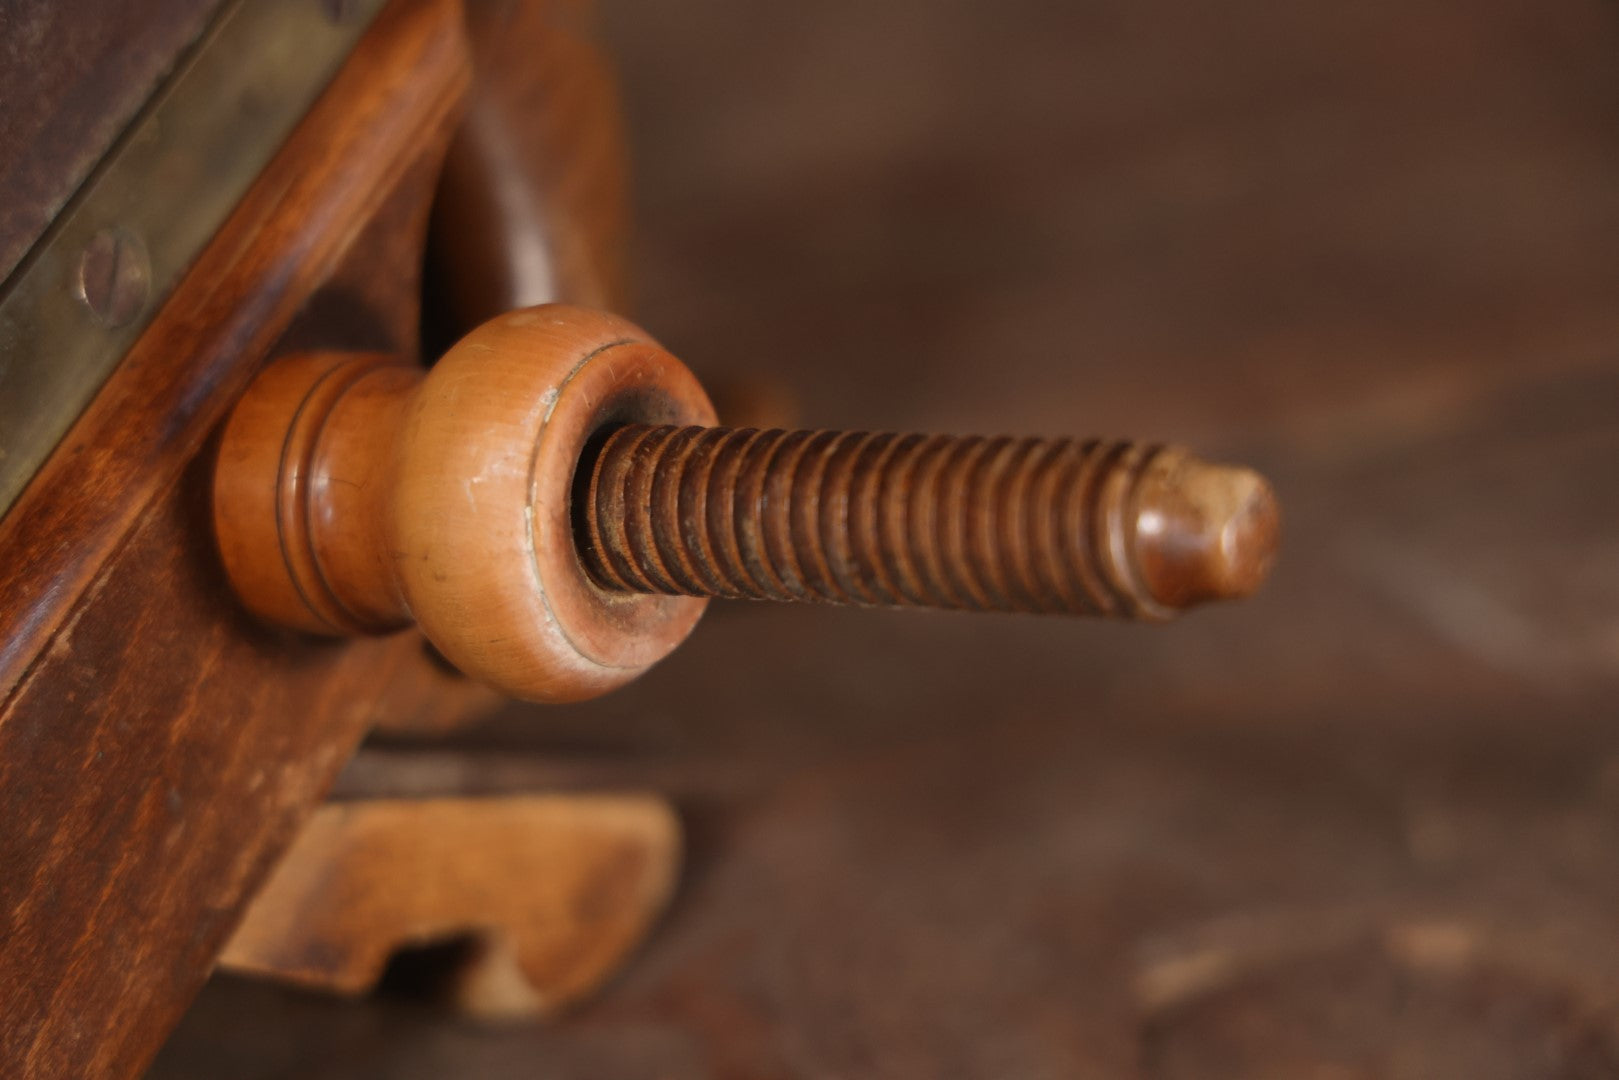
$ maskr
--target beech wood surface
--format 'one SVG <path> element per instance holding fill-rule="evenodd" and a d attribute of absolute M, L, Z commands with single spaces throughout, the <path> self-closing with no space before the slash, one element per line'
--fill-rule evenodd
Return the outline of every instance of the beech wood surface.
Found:
<path fill-rule="evenodd" d="M 1619 668 L 1614 650 L 1619 519 L 1619 22 L 1614 5 L 1587 0 L 1229 1 L 869 0 L 769 7 L 746 0 L 611 0 L 636 137 L 639 318 L 717 383 L 729 372 L 775 377 L 794 388 L 800 419 L 852 428 L 1133 432 L 1193 444 L 1264 467 L 1285 503 L 1288 550 L 1256 600 L 1143 632 L 1087 622 L 714 604 L 699 634 L 634 686 L 581 707 L 515 708 L 426 761 L 376 747 L 339 782 L 351 790 L 503 791 L 594 782 L 677 792 L 688 824 L 687 885 L 648 947 L 603 996 L 559 1025 L 483 1030 L 396 1000 L 342 1003 L 221 977 L 186 1020 L 153 1080 L 440 1080 L 457 1074 L 491 1080 L 1084 1077 L 1088 1080 L 1294 1080 L 1304 1077 L 1608 1080 L 1619 1073 Z"/>
<path fill-rule="evenodd" d="M 401 0 L 387 9 L 0 527 L 0 807 L 7 825 L 0 833 L 0 985 L 6 988 L 0 1071 L 9 1077 L 126 1076 L 140 1072 L 205 976 L 239 909 L 369 725 L 381 714 L 460 712 L 481 694 L 434 663 L 409 634 L 338 648 L 261 630 L 231 597 L 208 541 L 206 436 L 279 339 L 288 348 L 307 335 L 332 344 L 409 352 L 415 335 L 415 282 L 431 189 L 466 82 L 467 59 L 455 5 L 437 0 Z"/>
<path fill-rule="evenodd" d="M 501 1020 L 551 1014 L 597 989 L 647 933 L 673 891 L 680 861 L 679 824 L 668 804 L 656 797 L 595 794 L 351 801 L 329 804 L 315 812 L 248 909 L 219 959 L 222 969 L 350 996 L 372 989 L 398 950 L 462 944 L 461 958 L 439 990 L 455 1008 L 475 1016 Z"/>
<path fill-rule="evenodd" d="M 843 604 L 1163 619 L 1203 602 L 1246 598 L 1261 586 L 1275 560 L 1281 515 L 1269 483 L 1248 468 L 1204 462 L 1182 448 L 1134 444 L 1126 441 L 625 425 L 608 432 L 591 454 L 588 485 L 579 483 L 574 505 L 580 555 L 595 581 L 623 591 Z"/>
<path fill-rule="evenodd" d="M 593 697 L 635 678 L 685 639 L 706 606 L 697 598 L 625 594 L 600 588 L 587 575 L 576 553 L 571 492 L 584 448 L 595 432 L 619 423 L 713 423 L 713 409 L 690 372 L 634 325 L 616 316 L 565 305 L 544 305 L 501 315 L 459 342 L 426 373 L 370 355 L 309 354 L 280 360 L 249 388 L 223 431 L 215 473 L 213 519 L 226 569 L 246 606 L 277 625 L 328 634 L 380 632 L 414 621 L 442 654 L 469 677 L 524 699 L 553 702 Z"/>
<path fill-rule="evenodd" d="M 595 37 L 592 0 L 467 0 L 464 7 L 475 67 L 467 114 L 447 155 L 429 237 L 429 332 L 446 344 L 502 312 L 558 299 L 596 309 L 626 310 L 623 262 L 628 217 L 624 138 L 615 73 Z"/>

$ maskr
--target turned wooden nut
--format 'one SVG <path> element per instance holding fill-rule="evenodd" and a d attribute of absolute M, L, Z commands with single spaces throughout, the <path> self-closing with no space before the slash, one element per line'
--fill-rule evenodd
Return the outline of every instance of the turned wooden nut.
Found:
<path fill-rule="evenodd" d="M 384 633 L 415 622 L 443 656 L 468 675 L 516 697 L 555 703 L 592 697 L 635 678 L 686 638 L 707 602 L 699 598 L 627 593 L 596 585 L 580 563 L 568 509 L 583 448 L 598 433 L 625 424 L 714 424 L 713 408 L 691 373 L 635 325 L 604 313 L 551 305 L 508 313 L 473 331 L 426 372 L 383 356 L 310 353 L 281 360 L 263 372 L 240 402 L 223 435 L 214 481 L 214 525 L 227 574 L 248 608 L 280 625 L 327 634 Z"/>

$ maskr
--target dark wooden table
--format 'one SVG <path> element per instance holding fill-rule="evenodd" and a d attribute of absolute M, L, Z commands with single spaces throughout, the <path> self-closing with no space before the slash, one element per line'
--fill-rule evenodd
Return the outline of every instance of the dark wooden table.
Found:
<path fill-rule="evenodd" d="M 1619 8 L 1589 0 L 1330 2 L 866 0 L 798 5 L 613 2 L 607 11 L 626 77 L 638 150 L 640 320 L 714 381 L 743 375 L 793 387 L 802 420 L 829 426 L 1108 433 L 1173 438 L 1256 463 L 1276 480 L 1287 514 L 1284 560 L 1259 600 L 1162 627 L 735 605 L 716 608 L 687 647 L 637 686 L 587 707 L 513 710 L 424 760 L 397 744 L 368 748 L 346 780 L 490 791 L 545 784 L 663 788 L 678 796 L 690 826 L 690 871 L 666 926 L 606 996 L 556 1026 L 480 1030 L 405 999 L 342 1005 L 228 979 L 213 982 L 151 1074 L 155 1077 L 715 1077 L 1592 1078 L 1619 1075 L 1619 119 Z"/>

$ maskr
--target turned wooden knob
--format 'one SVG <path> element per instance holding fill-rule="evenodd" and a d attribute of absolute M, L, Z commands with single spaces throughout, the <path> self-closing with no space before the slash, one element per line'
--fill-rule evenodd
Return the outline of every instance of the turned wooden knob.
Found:
<path fill-rule="evenodd" d="M 380 355 L 304 354 L 268 367 L 245 395 L 224 432 L 215 478 L 215 526 L 229 577 L 249 608 L 282 626 L 330 634 L 380 633 L 415 623 L 461 671 L 515 696 L 544 701 L 581 700 L 625 683 L 667 654 L 691 631 L 709 596 L 1162 618 L 1200 602 L 1246 596 L 1264 580 L 1276 549 L 1279 517 L 1269 485 L 1250 469 L 1205 463 L 1179 448 L 1099 441 L 720 429 L 695 377 L 637 328 L 611 315 L 551 304 L 504 315 L 472 332 L 427 372 Z"/>
<path fill-rule="evenodd" d="M 468 675 L 516 697 L 552 702 L 590 698 L 633 679 L 680 643 L 700 618 L 704 599 L 606 591 L 591 580 L 575 552 L 569 495 L 582 448 L 593 433 L 626 423 L 711 424 L 716 420 L 706 395 L 687 369 L 629 322 L 603 313 L 556 305 L 511 312 L 479 327 L 427 370 L 377 355 L 305 354 L 283 359 L 265 370 L 240 402 L 224 432 L 214 480 L 214 525 L 229 578 L 250 610 L 282 626 L 325 634 L 380 633 L 416 623 L 444 657 Z"/>

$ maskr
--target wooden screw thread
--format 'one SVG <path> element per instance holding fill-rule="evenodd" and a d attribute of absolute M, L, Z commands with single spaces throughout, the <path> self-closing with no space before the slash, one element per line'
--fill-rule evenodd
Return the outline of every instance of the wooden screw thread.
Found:
<path fill-rule="evenodd" d="M 632 425 L 612 430 L 584 457 L 576 483 L 574 513 L 581 557 L 589 573 L 604 588 L 625 592 L 973 610 L 1162 617 L 1194 602 L 1249 593 L 1266 574 L 1277 536 L 1275 503 L 1263 481 L 1247 470 L 1203 464 L 1177 448 L 1095 440 L 966 437 Z"/>

